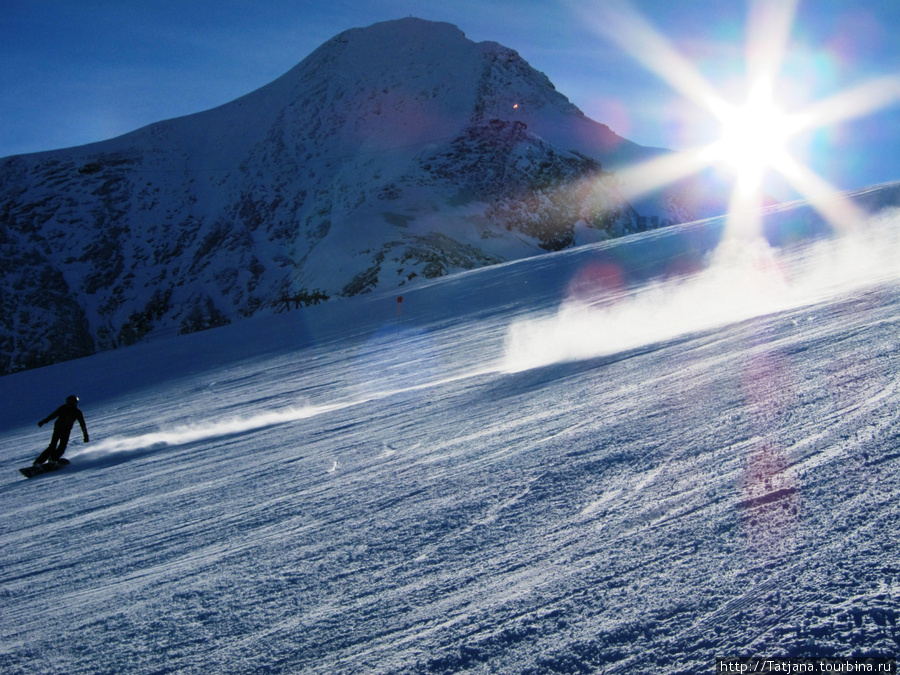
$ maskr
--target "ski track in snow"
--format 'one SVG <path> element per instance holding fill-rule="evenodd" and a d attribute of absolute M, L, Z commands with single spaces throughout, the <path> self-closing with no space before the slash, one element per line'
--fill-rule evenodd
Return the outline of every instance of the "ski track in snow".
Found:
<path fill-rule="evenodd" d="M 38 453 L 49 434 L 7 424 L 2 451 L 9 478 L 0 483 L 0 670 L 5 673 L 185 672 L 424 673 L 712 672 L 715 656 L 896 654 L 900 567 L 896 536 L 900 429 L 897 387 L 900 293 L 892 263 L 867 265 L 867 277 L 841 284 L 843 268 L 818 283 L 820 262 L 841 258 L 816 247 L 778 254 L 791 273 L 749 313 L 709 324 L 706 313 L 659 333 L 616 335 L 613 326 L 652 325 L 667 297 L 684 306 L 710 299 L 709 276 L 642 288 L 615 304 L 561 305 L 566 280 L 591 253 L 553 256 L 445 280 L 404 295 L 404 312 L 439 306 L 449 292 L 472 299 L 487 287 L 518 285 L 532 304 L 492 306 L 489 295 L 460 315 L 430 314 L 427 322 L 379 333 L 386 297 L 365 298 L 318 312 L 346 312 L 362 321 L 353 336 L 299 348 L 262 348 L 168 378 L 164 374 L 172 343 L 199 357 L 210 353 L 210 341 L 264 342 L 249 324 L 0 379 L 1 392 L 13 411 L 40 417 L 59 396 L 58 383 L 95 363 L 90 383 L 160 364 L 160 376 L 124 392 L 114 387 L 82 399 L 93 443 L 70 446 L 71 467 L 27 482 L 13 473 Z M 737 264 L 723 273 L 751 284 L 764 277 Z"/>

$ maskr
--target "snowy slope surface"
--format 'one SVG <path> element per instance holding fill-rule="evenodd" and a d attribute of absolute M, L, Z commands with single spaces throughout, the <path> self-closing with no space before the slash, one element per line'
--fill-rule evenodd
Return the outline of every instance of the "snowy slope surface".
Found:
<path fill-rule="evenodd" d="M 898 325 L 900 321 L 900 218 L 889 209 L 852 234 L 774 249 L 761 244 L 725 256 L 719 221 L 688 225 L 445 277 L 403 294 L 372 294 L 178 338 L 170 338 L 0 378 L 3 477 L 0 481 L 0 670 L 4 673 L 690 673 L 711 672 L 716 655 L 896 655 L 900 562 L 897 540 L 900 451 Z M 72 391 L 80 395 L 93 441 L 69 446 L 70 468 L 28 481 L 14 471 L 40 452 L 50 433 L 33 425 Z M 810 219 L 803 206 L 771 216 L 770 230 Z"/>

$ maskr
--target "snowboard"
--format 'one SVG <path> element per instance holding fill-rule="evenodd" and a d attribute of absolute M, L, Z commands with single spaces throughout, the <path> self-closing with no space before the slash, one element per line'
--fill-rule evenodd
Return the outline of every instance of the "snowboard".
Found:
<path fill-rule="evenodd" d="M 38 465 L 21 468 L 19 470 L 27 479 L 44 473 L 60 469 L 70 464 L 69 460 L 61 457 L 55 464 L 51 463 L 46 463 Z"/>

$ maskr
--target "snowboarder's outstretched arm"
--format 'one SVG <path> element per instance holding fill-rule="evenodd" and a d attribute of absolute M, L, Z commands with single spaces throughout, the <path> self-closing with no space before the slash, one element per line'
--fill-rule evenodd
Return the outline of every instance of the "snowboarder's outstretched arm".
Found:
<path fill-rule="evenodd" d="M 39 422 L 38 421 L 38 426 L 40 427 L 58 417 L 62 413 L 65 406 L 61 406 L 48 416 Z"/>

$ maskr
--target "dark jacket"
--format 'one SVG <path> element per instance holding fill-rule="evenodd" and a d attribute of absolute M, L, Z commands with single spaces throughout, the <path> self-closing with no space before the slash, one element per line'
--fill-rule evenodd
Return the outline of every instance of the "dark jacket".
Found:
<path fill-rule="evenodd" d="M 38 423 L 40 427 L 54 419 L 56 419 L 54 426 L 54 431 L 61 434 L 68 436 L 77 420 L 81 427 L 86 443 L 88 439 L 88 434 L 83 414 L 75 405 L 64 404 L 50 415 Z"/>

